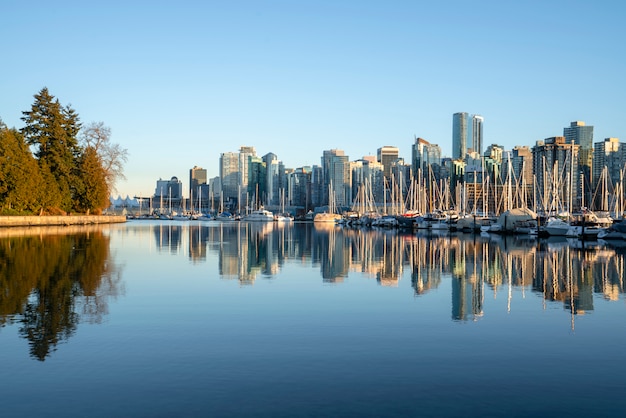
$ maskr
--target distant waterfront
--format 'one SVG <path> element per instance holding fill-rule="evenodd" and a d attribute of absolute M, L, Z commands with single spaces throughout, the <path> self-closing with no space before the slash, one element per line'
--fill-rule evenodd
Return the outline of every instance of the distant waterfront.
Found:
<path fill-rule="evenodd" d="M 203 222 L 131 221 L 125 224 L 73 228 L 66 233 L 42 227 L 22 236 L 0 234 L 0 247 L 5 263 L 0 270 L 0 362 L 5 369 L 3 416 L 109 416 L 113 415 L 260 416 L 329 415 L 387 416 L 532 415 L 554 410 L 557 401 L 559 413 L 574 416 L 613 415 L 623 411 L 626 367 L 619 361 L 626 339 L 625 251 L 600 242 L 454 234 L 439 235 L 382 230 L 344 229 L 330 226 Z M 62 373 L 66 383 L 57 384 Z"/>

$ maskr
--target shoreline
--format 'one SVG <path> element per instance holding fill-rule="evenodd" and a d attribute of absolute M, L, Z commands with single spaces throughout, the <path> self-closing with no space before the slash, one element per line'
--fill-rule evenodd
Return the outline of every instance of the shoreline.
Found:
<path fill-rule="evenodd" d="M 94 225 L 101 224 L 122 223 L 126 222 L 126 217 L 122 215 L 69 215 L 67 216 L 0 216 L 0 228 L 9 227 L 40 226 L 59 226 L 82 225 Z"/>

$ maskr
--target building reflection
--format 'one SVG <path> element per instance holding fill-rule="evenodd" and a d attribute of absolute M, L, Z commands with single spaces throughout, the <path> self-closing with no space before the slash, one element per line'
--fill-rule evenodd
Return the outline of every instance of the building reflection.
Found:
<path fill-rule="evenodd" d="M 420 298 L 445 284 L 450 286 L 451 316 L 454 321 L 474 321 L 483 316 L 485 298 L 506 298 L 506 310 L 515 308 L 515 297 L 526 297 L 527 292 L 541 297 L 545 304 L 557 303 L 574 316 L 594 310 L 594 296 L 599 295 L 610 301 L 619 300 L 624 293 L 624 253 L 622 249 L 609 247 L 581 248 L 576 243 L 565 239 L 536 241 L 514 237 L 456 235 L 442 236 L 399 232 L 394 230 L 374 230 L 344 229 L 334 225 L 324 226 L 309 224 L 284 225 L 237 222 L 217 223 L 191 223 L 185 228 L 175 224 L 155 226 L 154 237 L 161 251 L 178 252 L 182 246 L 183 236 L 187 235 L 189 258 L 199 263 L 210 257 L 217 257 L 220 277 L 239 281 L 243 285 L 251 285 L 260 277 L 270 279 L 278 274 L 287 262 L 318 268 L 323 283 L 341 284 L 351 273 L 374 279 L 382 286 L 398 286 L 403 278 L 409 278 L 414 295 Z"/>

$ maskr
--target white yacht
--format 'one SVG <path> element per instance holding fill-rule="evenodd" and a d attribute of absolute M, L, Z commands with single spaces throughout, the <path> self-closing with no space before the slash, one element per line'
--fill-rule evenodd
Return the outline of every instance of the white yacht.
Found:
<path fill-rule="evenodd" d="M 550 217 L 545 225 L 545 229 L 547 233 L 551 236 L 566 236 L 570 230 L 571 226 L 570 223 L 558 218 L 554 218 Z"/>
<path fill-rule="evenodd" d="M 279 214 L 274 216 L 274 221 L 279 222 L 292 222 L 293 220 L 293 219 L 290 215 L 286 214 Z"/>
<path fill-rule="evenodd" d="M 274 215 L 269 211 L 262 208 L 261 209 L 255 210 L 250 213 L 243 218 L 244 221 L 257 222 L 274 222 Z"/>

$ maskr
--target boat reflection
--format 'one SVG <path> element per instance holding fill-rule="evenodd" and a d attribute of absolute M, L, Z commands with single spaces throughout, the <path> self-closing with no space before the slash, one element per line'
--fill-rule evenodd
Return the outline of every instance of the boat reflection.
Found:
<path fill-rule="evenodd" d="M 198 223 L 185 226 L 166 224 L 153 225 L 156 244 L 161 250 L 180 251 L 184 240 L 189 246 L 189 257 L 195 262 L 202 262 L 210 256 L 217 256 L 219 275 L 225 279 L 236 279 L 243 285 L 252 285 L 259 276 L 271 278 L 277 275 L 286 263 L 297 263 L 319 269 L 323 282 L 339 284 L 351 274 L 374 279 L 382 286 L 397 286 L 401 280 L 410 279 L 415 296 L 420 297 L 441 286 L 445 277 L 451 277 L 452 319 L 458 321 L 475 320 L 484 315 L 485 296 L 497 298 L 505 294 L 507 310 L 511 310 L 515 291 L 525 297 L 527 291 L 541 296 L 545 303 L 559 303 L 575 316 L 594 310 L 594 294 L 610 301 L 618 300 L 624 293 L 624 250 L 596 242 L 574 245 L 566 239 L 530 240 L 512 236 L 424 235 L 387 230 L 343 229 L 334 225 L 230 223 L 208 225 Z"/>

